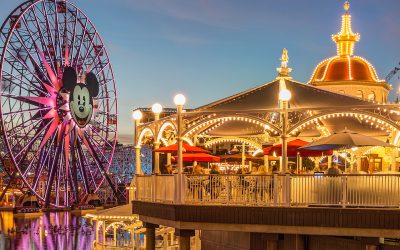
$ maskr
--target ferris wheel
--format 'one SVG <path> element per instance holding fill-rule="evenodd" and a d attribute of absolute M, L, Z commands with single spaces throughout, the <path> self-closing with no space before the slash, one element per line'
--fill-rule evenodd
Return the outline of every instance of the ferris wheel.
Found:
<path fill-rule="evenodd" d="M 31 0 L 20 5 L 7 17 L 0 30 L 0 48 L 1 104 L 0 109 L 2 141 L 1 158 L 9 180 L 18 180 L 20 188 L 36 195 L 45 207 L 66 207 L 80 203 L 85 196 L 96 192 L 105 180 L 116 191 L 107 173 L 113 157 L 116 140 L 117 122 L 117 100 L 114 76 L 107 52 L 99 34 L 91 21 L 78 7 L 68 1 L 44 0 Z"/>

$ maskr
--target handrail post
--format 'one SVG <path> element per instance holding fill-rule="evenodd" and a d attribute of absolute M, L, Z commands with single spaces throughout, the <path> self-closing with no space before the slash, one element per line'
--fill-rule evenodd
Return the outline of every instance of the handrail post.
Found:
<path fill-rule="evenodd" d="M 273 176 L 273 202 L 274 206 L 277 206 L 278 202 L 278 175 L 275 173 Z"/>
<path fill-rule="evenodd" d="M 133 196 L 133 200 L 138 200 L 138 194 L 137 196 L 138 188 L 138 178 L 136 174 L 134 177 L 134 185 Z"/>
<path fill-rule="evenodd" d="M 151 179 L 152 184 L 151 191 L 152 189 L 151 197 L 153 202 L 156 202 L 156 184 L 157 186 L 156 181 L 156 175 L 152 174 Z"/>
<path fill-rule="evenodd" d="M 179 179 L 178 181 L 179 175 L 177 174 L 172 175 L 174 176 L 174 203 L 176 204 L 180 202 L 179 196 L 180 194 L 179 190 L 180 186 L 178 185 L 179 181 Z"/>
<path fill-rule="evenodd" d="M 286 206 L 290 206 L 291 200 L 291 177 L 289 173 L 286 173 L 285 176 L 285 202 Z"/>
<path fill-rule="evenodd" d="M 232 176 L 227 176 L 226 182 L 227 186 L 227 203 L 230 204 L 232 197 L 232 178 L 229 178 Z"/>
<path fill-rule="evenodd" d="M 185 181 L 185 176 L 186 176 L 185 174 L 181 174 L 180 177 L 181 178 L 180 183 L 181 183 L 180 187 L 181 189 L 179 193 L 181 195 L 180 200 L 183 205 L 185 202 L 185 198 L 187 185 L 187 181 Z"/>
<path fill-rule="evenodd" d="M 341 177 L 342 181 L 342 207 L 345 208 L 347 204 L 347 176 L 343 176 Z"/>

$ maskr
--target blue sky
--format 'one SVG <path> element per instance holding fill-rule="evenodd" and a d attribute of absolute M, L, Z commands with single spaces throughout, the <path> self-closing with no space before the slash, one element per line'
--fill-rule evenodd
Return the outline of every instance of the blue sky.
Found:
<path fill-rule="evenodd" d="M 159 102 L 165 107 L 173 107 L 173 96 L 180 91 L 187 96 L 187 107 L 193 108 L 264 83 L 275 78 L 281 50 L 285 47 L 289 50 L 290 64 L 293 69 L 292 76 L 298 81 L 307 82 L 315 66 L 323 59 L 336 54 L 336 46 L 331 40 L 331 34 L 337 33 L 340 27 L 340 19 L 343 12 L 343 1 L 333 0 L 304 0 L 300 1 L 284 0 L 279 1 L 261 0 L 112 0 L 71 0 L 77 5 L 90 17 L 100 33 L 108 49 L 116 78 L 119 103 L 119 135 L 121 141 L 128 142 L 133 135 L 132 108 L 150 106 L 155 102 Z M 400 16 L 397 12 L 400 8 L 400 0 L 352 0 L 350 10 L 353 20 L 353 31 L 361 34 L 361 40 L 356 45 L 355 54 L 365 57 L 374 65 L 381 79 L 400 61 Z M 0 0 L 0 18 L 5 19 L 8 14 L 20 1 Z M 399 80 L 396 76 L 391 83 L 397 89 Z M 391 98 L 395 98 L 394 90 Z"/>

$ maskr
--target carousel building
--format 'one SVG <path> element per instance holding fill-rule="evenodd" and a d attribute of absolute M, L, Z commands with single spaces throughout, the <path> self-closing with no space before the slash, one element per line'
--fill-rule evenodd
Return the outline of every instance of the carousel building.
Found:
<path fill-rule="evenodd" d="M 332 36 L 332 40 L 337 44 L 337 55 L 324 60 L 318 64 L 307 84 L 296 81 L 289 75 L 292 69 L 288 67 L 289 56 L 285 48 L 282 54 L 281 61 L 281 67 L 277 68 L 278 76 L 272 81 L 251 89 L 191 110 L 183 110 L 184 117 L 182 123 L 182 139 L 187 143 L 208 148 L 215 153 L 222 149 L 230 150 L 235 146 L 244 147 L 248 151 L 252 152 L 261 151 L 264 146 L 280 142 L 283 136 L 289 140 L 299 138 L 308 141 L 347 129 L 366 135 L 376 137 L 380 139 L 397 145 L 400 113 L 399 105 L 388 103 L 388 97 L 391 86 L 379 78 L 373 66 L 366 59 L 354 55 L 354 48 L 361 36 L 357 33 L 353 33 L 351 26 L 351 16 L 348 11 L 350 5 L 346 2 L 340 32 Z M 151 118 L 152 114 L 149 109 L 141 109 L 145 115 L 146 121 L 137 126 L 136 150 L 139 151 L 143 143 L 150 143 L 157 148 L 176 142 L 177 128 L 176 110 L 170 109 L 163 113 L 162 118 Z M 396 159 L 397 155 L 397 150 L 368 149 L 359 151 L 359 162 L 366 155 L 371 155 L 382 160 L 373 171 L 391 171 L 398 170 Z M 292 96 L 288 104 L 288 124 L 286 128 L 286 136 L 282 134 L 281 104 L 279 98 L 279 93 L 283 88 L 290 91 Z M 368 171 L 367 163 L 358 162 L 358 170 Z M 159 172 L 159 166 L 154 166 L 155 172 Z M 156 155 L 155 165 L 159 164 Z M 136 169 L 140 174 L 140 168 Z M 361 164 L 365 165 L 362 170 Z"/>
<path fill-rule="evenodd" d="M 183 110 L 184 98 L 177 98 L 177 112 L 161 118 L 155 111 L 155 119 L 149 122 L 140 123 L 139 109 L 134 112 L 136 123 L 135 143 L 136 157 L 136 177 L 134 182 L 136 194 L 133 204 L 133 212 L 149 225 L 149 232 L 159 225 L 174 227 L 183 247 L 188 246 L 188 239 L 200 229 L 203 249 L 229 249 L 235 240 L 240 249 L 308 249 L 341 249 L 352 246 L 358 250 L 379 245 L 380 239 L 387 237 L 400 237 L 400 223 L 379 224 L 382 218 L 400 217 L 398 210 L 380 210 L 381 219 L 377 217 L 376 210 L 367 208 L 358 208 L 365 203 L 356 200 L 348 191 L 363 175 L 347 175 L 337 183 L 339 198 L 325 202 L 315 190 L 310 191 L 313 201 L 309 201 L 296 190 L 312 190 L 319 180 L 312 176 L 307 177 L 311 182 L 300 182 L 301 177 L 287 175 L 287 157 L 282 157 L 280 161 L 280 175 L 268 176 L 269 199 L 261 195 L 262 203 L 258 203 L 260 193 L 242 198 L 251 190 L 239 178 L 236 183 L 231 176 L 224 181 L 224 189 L 218 186 L 221 198 L 214 207 L 212 192 L 210 198 L 204 198 L 209 190 L 200 191 L 201 201 L 190 186 L 191 180 L 183 174 L 178 152 L 178 174 L 174 176 L 147 176 L 141 176 L 140 149 L 145 144 L 151 144 L 154 149 L 182 141 L 189 144 L 206 148 L 213 153 L 230 151 L 236 147 L 254 155 L 263 151 L 266 146 L 279 143 L 285 145 L 295 139 L 310 141 L 344 130 L 350 130 L 398 146 L 400 134 L 400 108 L 398 104 L 387 102 L 391 86 L 379 78 L 373 66 L 366 59 L 354 55 L 355 44 L 360 40 L 360 34 L 352 32 L 348 1 L 345 2 L 340 32 L 331 37 L 337 46 L 337 55 L 324 60 L 317 65 L 308 84 L 292 79 L 288 53 L 284 48 L 276 79 L 259 86 L 191 110 Z M 348 150 L 343 158 L 350 166 L 345 173 L 373 173 L 398 172 L 398 148 L 365 147 Z M 366 207 L 386 206 L 390 203 L 400 207 L 400 189 L 398 180 L 390 179 L 384 185 L 390 186 L 390 193 L 381 193 L 376 196 L 387 195 L 396 200 L 384 203 L 380 200 L 368 201 Z M 160 153 L 154 153 L 154 174 L 160 174 Z M 264 156 L 264 162 L 267 172 L 271 173 L 269 156 Z M 356 236 L 361 238 L 334 239 L 330 236 Z M 329 208 L 309 208 L 314 204 L 334 206 Z M 312 159 L 317 167 L 324 156 Z M 328 168 L 333 156 L 327 156 Z M 323 248 L 330 244 L 341 247 Z M 208 185 L 213 185 L 210 177 Z M 247 207 L 256 203 L 257 207 Z M 164 137 L 168 130 L 169 138 Z M 324 189 L 331 184 L 325 183 Z M 349 209 L 352 204 L 357 208 Z M 170 164 L 170 155 L 166 160 Z M 355 192 L 361 192 L 359 186 Z M 371 175 L 364 178 L 375 177 Z"/>

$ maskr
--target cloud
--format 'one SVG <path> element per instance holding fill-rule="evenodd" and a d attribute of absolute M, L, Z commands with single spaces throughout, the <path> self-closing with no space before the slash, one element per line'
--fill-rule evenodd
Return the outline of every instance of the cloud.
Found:
<path fill-rule="evenodd" d="M 206 44 L 210 42 L 210 40 L 202 38 L 189 35 L 181 35 L 175 34 L 177 35 L 166 35 L 166 38 L 171 41 L 179 45 L 201 45 Z"/>
<path fill-rule="evenodd" d="M 219 0 L 212 1 L 204 0 L 200 1 L 174 0 L 145 0 L 147 1 L 139 0 L 118 0 L 127 6 L 131 8 L 138 9 L 155 12 L 159 14 L 169 16 L 178 19 L 193 22 L 215 26 L 223 26 L 225 27 L 227 23 L 223 20 L 231 19 L 233 13 L 229 10 L 228 3 L 225 10 L 221 9 L 218 3 L 223 2 Z"/>
<path fill-rule="evenodd" d="M 164 16 L 168 16 L 179 20 L 210 26 L 220 28 L 237 29 L 250 27 L 255 24 L 265 24 L 271 21 L 275 22 L 276 21 L 282 22 L 280 11 L 276 11 L 277 6 L 274 1 L 255 1 L 250 3 L 246 2 L 229 0 L 198 0 L 194 1 L 182 0 L 116 0 L 125 6 L 129 8 L 153 12 Z"/>
<path fill-rule="evenodd" d="M 134 144 L 133 137 L 133 135 L 127 134 L 117 134 L 117 141 L 122 144 Z"/>

